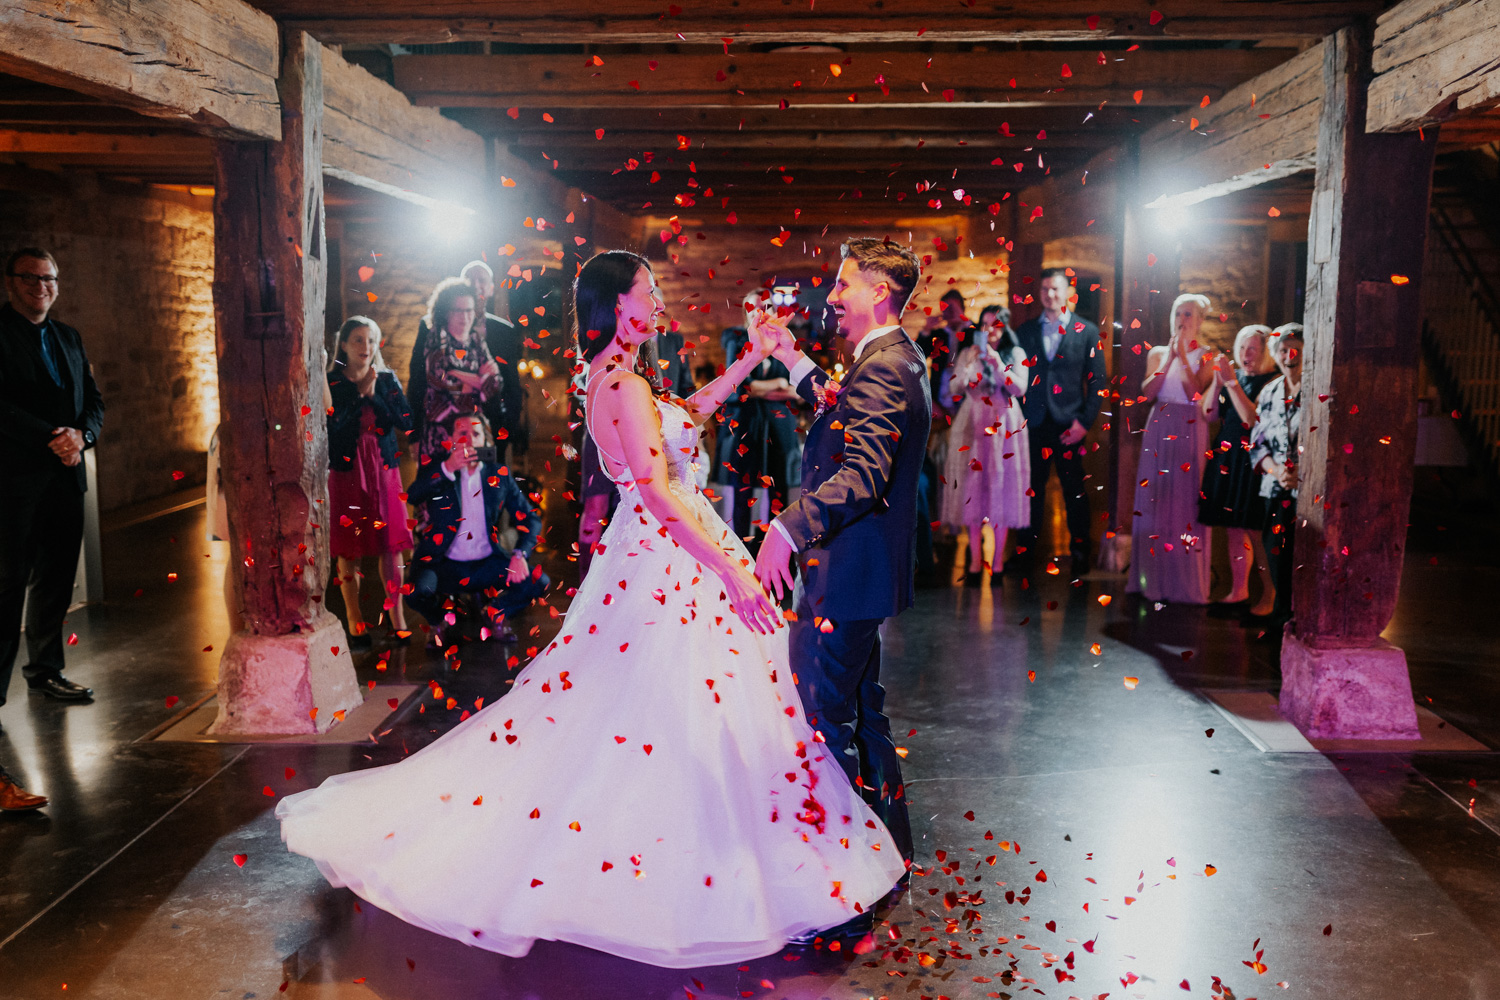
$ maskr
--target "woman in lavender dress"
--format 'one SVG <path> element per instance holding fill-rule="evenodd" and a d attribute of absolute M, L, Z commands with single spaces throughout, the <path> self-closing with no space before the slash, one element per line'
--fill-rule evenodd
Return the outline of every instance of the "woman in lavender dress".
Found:
<path fill-rule="evenodd" d="M 1141 594 L 1151 601 L 1196 604 L 1207 604 L 1211 569 L 1207 529 L 1198 521 L 1199 491 L 1208 440 L 1207 425 L 1198 405 L 1212 380 L 1213 370 L 1199 331 L 1210 302 L 1204 295 L 1182 294 L 1175 300 L 1172 312 L 1172 332 L 1169 344 L 1151 348 L 1142 392 L 1154 403 L 1142 437 L 1134 505 L 1131 560 L 1127 592 Z"/>

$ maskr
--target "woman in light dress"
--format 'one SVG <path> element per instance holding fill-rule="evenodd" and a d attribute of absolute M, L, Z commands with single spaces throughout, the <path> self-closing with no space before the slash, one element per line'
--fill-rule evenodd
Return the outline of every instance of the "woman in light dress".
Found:
<path fill-rule="evenodd" d="M 1151 348 L 1142 392 L 1154 402 L 1142 438 L 1133 510 L 1131 562 L 1126 590 L 1156 602 L 1205 604 L 1208 600 L 1212 555 L 1205 526 L 1198 521 L 1199 493 L 1208 439 L 1208 425 L 1198 404 L 1213 380 L 1213 368 L 1199 332 L 1210 303 L 1206 296 L 1188 293 L 1177 296 L 1172 308 L 1172 333 L 1168 344 Z"/>
<path fill-rule="evenodd" d="M 316 789 L 283 799 L 277 811 L 288 848 L 313 859 L 327 878 L 413 924 L 508 956 L 523 956 L 537 939 L 567 941 L 673 969 L 742 961 L 777 952 L 791 939 L 840 924 L 880 902 L 905 871 L 891 836 L 812 735 L 787 664 L 787 631 L 751 571 L 750 555 L 699 490 L 691 466 L 700 427 L 773 347 L 759 332 L 725 374 L 686 401 L 656 394 L 650 381 L 635 373 L 638 346 L 653 336 L 662 306 L 649 263 L 634 254 L 610 250 L 589 260 L 574 283 L 580 352 L 588 367 L 586 419 L 621 501 L 557 637 L 517 678 L 513 690 L 422 751 L 391 766 L 333 776 Z"/>
<path fill-rule="evenodd" d="M 980 327 L 974 343 L 962 350 L 955 361 L 950 386 L 964 397 L 950 429 L 943 484 L 941 519 L 952 531 L 967 533 L 969 554 L 964 585 L 976 588 L 982 584 L 984 527 L 992 529 L 994 562 L 1002 561 L 1008 530 L 1030 525 L 1030 452 L 1021 403 L 1027 384 L 1024 354 L 1009 326 L 1009 311 L 993 304 L 980 312 Z M 1000 586 L 1002 574 L 992 571 L 991 585 Z"/>

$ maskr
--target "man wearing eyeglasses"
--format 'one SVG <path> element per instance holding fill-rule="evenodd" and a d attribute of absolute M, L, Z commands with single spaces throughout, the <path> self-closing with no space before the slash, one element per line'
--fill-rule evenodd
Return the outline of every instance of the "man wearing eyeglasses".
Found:
<path fill-rule="evenodd" d="M 94 444 L 101 428 L 104 407 L 77 330 L 48 316 L 59 294 L 57 261 L 45 250 L 31 246 L 12 253 L 4 268 L 9 303 L 0 308 L 0 466 L 5 469 L 7 483 L 0 493 L 0 704 L 4 704 L 19 646 L 22 608 L 27 607 L 26 633 L 29 661 L 23 669 L 30 690 L 63 701 L 88 701 L 94 692 L 63 677 L 64 660 L 63 621 L 69 607 L 83 532 L 86 478 L 82 452 Z M 46 799 L 28 795 L 0 772 L 0 810 L 38 808 Z"/>

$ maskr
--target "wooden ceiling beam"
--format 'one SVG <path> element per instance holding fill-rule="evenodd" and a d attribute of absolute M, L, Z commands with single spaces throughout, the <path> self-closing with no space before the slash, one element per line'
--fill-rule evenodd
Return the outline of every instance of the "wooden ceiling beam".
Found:
<path fill-rule="evenodd" d="M 653 108 L 612 108 L 605 114 L 594 108 L 556 108 L 546 111 L 554 121 L 543 120 L 544 109 L 523 108 L 513 120 L 505 108 L 447 107 L 443 113 L 477 132 L 496 135 L 508 143 L 526 135 L 571 131 L 592 133 L 603 126 L 607 142 L 615 131 L 660 131 L 686 135 L 691 142 L 714 133 L 728 133 L 733 138 L 749 136 L 759 131 L 858 132 L 907 132 L 922 136 L 949 133 L 978 136 L 1004 131 L 1034 135 L 1041 130 L 1138 131 L 1168 117 L 1169 109 L 1137 107 L 1127 101 L 1124 105 L 1109 104 L 1101 108 L 1037 107 L 973 108 L 945 104 L 920 108 L 886 108 L 868 104 L 837 107 L 792 107 L 788 109 L 687 107 Z"/>
<path fill-rule="evenodd" d="M 687 171 L 691 162 L 700 176 L 712 178 L 732 173 L 771 173 L 779 170 L 794 174 L 825 172 L 883 176 L 894 170 L 917 170 L 946 175 L 954 170 L 1012 173 L 1016 161 L 1033 174 L 1038 173 L 1038 156 L 1044 164 L 1074 164 L 1080 160 L 1080 147 L 1052 150 L 924 148 L 851 149 L 834 147 L 825 152 L 788 156 L 786 150 L 736 150 L 725 152 L 695 150 L 658 153 L 647 160 L 643 151 L 621 155 L 617 151 L 570 147 L 545 150 L 556 161 L 558 170 L 649 175 L 653 170 L 666 174 Z M 547 162 L 535 150 L 518 150 L 520 158 L 539 165 Z M 1092 151 L 1091 147 L 1081 149 L 1084 158 Z"/>
<path fill-rule="evenodd" d="M 842 58 L 827 52 L 592 56 L 541 54 L 471 55 L 411 55 L 393 59 L 394 83 L 417 104 L 448 107 L 652 109 L 667 107 L 779 108 L 783 101 L 791 107 L 844 107 L 853 103 L 877 108 L 943 106 L 1008 108 L 1064 105 L 1093 107 L 1108 101 L 1175 107 L 1218 98 L 1233 86 L 1286 60 L 1290 50 L 1266 48 L 1120 52 L 1032 50 L 1004 52 L 863 52 Z"/>
<path fill-rule="evenodd" d="M 1380 0 L 1311 0 L 1293 5 L 1258 0 L 1197 0 L 1188 9 L 1157 14 L 1150 2 L 1056 0 L 1040 3 L 988 0 L 959 4 L 946 0 L 906 0 L 899 4 L 870 0 L 774 0 L 752 3 L 671 5 L 659 0 L 595 0 L 549 5 L 527 0 L 367 0 L 335 7 L 324 0 L 258 0 L 261 7 L 279 19 L 293 21 L 329 43 L 495 41 L 542 44 L 613 43 L 719 43 L 726 37 L 738 44 L 947 41 L 1063 41 L 1089 43 L 1102 38 L 1191 38 L 1250 39 L 1322 36 L 1360 17 L 1380 12 Z"/>
<path fill-rule="evenodd" d="M 1144 202 L 1183 207 L 1307 170 L 1314 166 L 1323 89 L 1323 50 L 1321 42 L 1272 70 L 1242 84 L 1215 105 L 1155 126 L 1141 138 L 1139 197 Z"/>
<path fill-rule="evenodd" d="M 279 49 L 277 25 L 269 16 L 238 0 L 138 0 L 132 3 L 77 3 L 66 0 L 7 0 L 0 8 L 0 70 L 39 82 L 79 92 L 220 137 L 236 139 L 276 139 L 280 137 L 280 107 L 276 89 Z"/>
<path fill-rule="evenodd" d="M 847 150 L 921 150 L 935 156 L 940 150 L 960 155 L 966 150 L 1018 151 L 1032 146 L 1041 151 L 1063 148 L 1096 148 L 1126 137 L 1122 132 L 1086 131 L 1060 131 L 1049 129 L 1041 140 L 1032 132 L 1008 137 L 997 134 L 979 134 L 969 138 L 939 133 L 925 136 L 914 132 L 884 131 L 766 131 L 738 133 L 701 133 L 686 146 L 679 145 L 677 133 L 642 131 L 608 133 L 602 142 L 591 132 L 529 132 L 516 137 L 508 147 L 519 156 L 532 157 L 544 151 L 555 158 L 566 158 L 563 154 L 588 157 L 611 156 L 618 160 L 650 150 L 662 154 L 731 157 L 744 154 L 801 158 L 827 149 L 830 155 L 844 155 Z"/>
<path fill-rule="evenodd" d="M 190 133 L 174 132 L 151 136 L 133 133 L 25 131 L 0 129 L 0 154 L 14 155 L 35 154 L 133 157 L 212 157 L 212 139 Z"/>
<path fill-rule="evenodd" d="M 1368 89 L 1367 132 L 1410 132 L 1500 102 L 1500 5 L 1490 0 L 1406 0 L 1380 16 L 1375 33 L 1372 65 L 1375 75 Z"/>

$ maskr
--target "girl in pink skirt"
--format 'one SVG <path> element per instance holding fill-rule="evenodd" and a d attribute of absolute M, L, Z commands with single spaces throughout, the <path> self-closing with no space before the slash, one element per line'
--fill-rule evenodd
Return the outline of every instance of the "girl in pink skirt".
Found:
<path fill-rule="evenodd" d="M 381 330 L 369 317 L 353 316 L 342 324 L 328 378 L 331 400 L 328 423 L 330 465 L 329 496 L 332 554 L 338 558 L 338 578 L 346 605 L 351 646 L 368 646 L 369 640 L 360 604 L 360 560 L 370 556 L 379 557 L 386 608 L 396 641 L 403 642 L 409 638 L 399 590 L 402 580 L 401 553 L 413 547 L 397 456 L 412 422 L 409 406 L 395 374 L 386 367 L 380 353 Z"/>

